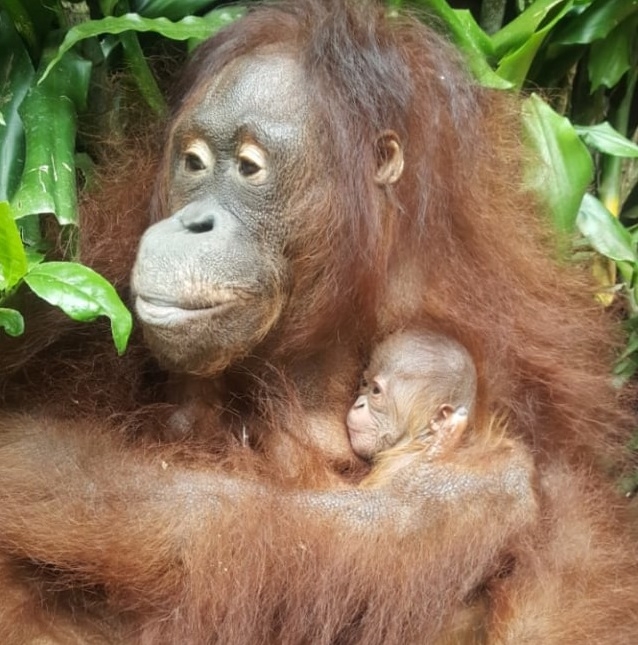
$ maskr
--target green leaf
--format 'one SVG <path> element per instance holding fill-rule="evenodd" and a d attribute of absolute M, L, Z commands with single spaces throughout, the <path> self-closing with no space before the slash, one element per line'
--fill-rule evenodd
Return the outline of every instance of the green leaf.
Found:
<path fill-rule="evenodd" d="M 624 20 L 629 16 L 638 11 L 638 0 L 596 0 L 579 15 L 567 23 L 565 28 L 556 35 L 556 42 L 564 44 L 589 44 L 597 40 L 604 38 Z"/>
<path fill-rule="evenodd" d="M 45 258 L 45 256 L 37 251 L 26 247 L 25 249 L 25 253 L 27 261 L 27 272 L 31 270 L 35 266 L 43 262 Z"/>
<path fill-rule="evenodd" d="M 91 321 L 100 316 L 106 316 L 110 319 L 112 335 L 119 355 L 124 352 L 132 327 L 132 316 L 119 297 L 113 286 L 93 270 L 80 264 L 69 262 L 46 262 L 31 269 L 24 279 L 27 284 L 39 297 L 60 308 L 72 319 L 80 321 Z"/>
<path fill-rule="evenodd" d="M 632 331 L 629 336 L 627 343 L 622 353 L 620 354 L 619 359 L 625 358 L 634 353 L 638 351 L 638 334 L 634 331 Z"/>
<path fill-rule="evenodd" d="M 20 217 L 16 222 L 20 231 L 20 235 L 25 248 L 25 250 L 30 247 L 42 249 L 46 247 L 48 243 L 43 239 L 42 228 L 42 223 L 39 215 L 30 215 L 28 216 Z"/>
<path fill-rule="evenodd" d="M 562 8 L 559 15 L 561 16 L 573 5 L 573 0 L 537 0 L 517 17 L 493 35 L 491 39 L 495 55 L 500 59 L 509 53 L 523 47 L 536 31 L 548 14 L 560 7 Z M 556 18 L 552 22 L 556 22 Z"/>
<path fill-rule="evenodd" d="M 132 72 L 136 83 L 143 97 L 156 114 L 160 115 L 164 115 L 167 109 L 166 103 L 153 75 L 141 47 L 136 33 L 129 31 L 120 35 L 120 39 L 122 44 L 127 62 Z"/>
<path fill-rule="evenodd" d="M 488 60 L 493 54 L 493 48 L 490 38 L 478 25 L 469 11 L 465 10 L 453 10 L 445 0 L 418 0 L 417 4 L 425 8 L 430 12 L 440 18 L 447 29 L 452 39 L 464 53 L 468 65 L 474 76 L 482 85 L 499 89 L 508 89 L 512 87 L 511 83 L 497 75 L 491 67 Z"/>
<path fill-rule="evenodd" d="M 29 55 L 21 39 L 14 28 L 6 13 L 2 12 L 0 16 L 0 108 L 4 122 L 0 127 L 0 201 L 10 199 L 17 188 L 23 168 L 25 156 L 24 131 L 22 121 L 18 113 L 18 109 L 29 89 L 35 74 Z"/>
<path fill-rule="evenodd" d="M 200 41 L 204 40 L 226 25 L 232 22 L 245 12 L 245 8 L 239 7 L 216 10 L 201 18 L 189 16 L 177 22 L 173 22 L 165 18 L 143 18 L 137 14 L 131 13 L 116 17 L 108 17 L 79 24 L 71 28 L 67 33 L 56 55 L 48 65 L 40 82 L 42 82 L 59 62 L 64 54 L 80 41 L 103 34 L 120 34 L 127 31 L 146 32 L 153 32 L 173 40 L 185 40 L 196 39 Z"/>
<path fill-rule="evenodd" d="M 622 157 L 638 158 L 638 146 L 614 129 L 607 121 L 593 126 L 574 126 L 575 130 L 582 138 L 587 145 L 599 151 L 613 156 Z"/>
<path fill-rule="evenodd" d="M 638 46 L 638 12 L 617 26 L 607 37 L 592 44 L 589 54 L 588 69 L 592 92 L 601 86 L 613 88 L 634 64 L 634 52 Z"/>
<path fill-rule="evenodd" d="M 130 5 L 132 10 L 141 15 L 151 18 L 164 17 L 174 21 L 196 13 L 211 6 L 215 0 L 133 0 Z"/>
<path fill-rule="evenodd" d="M 38 38 L 33 20 L 26 8 L 20 0 L 3 0 L 2 6 L 6 11 L 6 15 L 10 16 L 10 21 L 15 27 L 27 44 L 30 50 L 35 54 L 38 50 Z"/>
<path fill-rule="evenodd" d="M 620 222 L 605 207 L 601 202 L 588 192 L 583 198 L 576 222 L 579 230 L 595 250 L 606 257 L 618 262 L 623 261 L 636 263 L 638 259 L 630 234 Z"/>
<path fill-rule="evenodd" d="M 9 204 L 6 202 L 0 202 L 0 291 L 7 291 L 13 288 L 26 273 L 28 265 L 27 258 L 24 250 L 19 231 L 13 218 Z"/>
<path fill-rule="evenodd" d="M 19 311 L 12 309 L 0 307 L 0 327 L 9 335 L 14 337 L 22 335 L 24 331 L 24 320 Z"/>
<path fill-rule="evenodd" d="M 476 22 L 470 12 L 466 10 L 456 10 L 452 9 L 446 0 L 419 0 L 418 4 L 426 8 L 432 13 L 440 18 L 448 28 L 454 38 L 459 44 L 464 43 L 466 51 L 471 51 L 481 52 L 484 56 L 493 54 L 492 44 L 490 37 L 484 32 Z"/>
<path fill-rule="evenodd" d="M 50 29 L 55 17 L 54 3 L 49 0 L 1 0 L 0 4 L 8 11 L 16 28 L 28 44 L 34 58 L 38 57 L 40 53 L 40 46 Z"/>
<path fill-rule="evenodd" d="M 501 90 L 511 89 L 514 84 L 498 75 L 484 58 L 467 54 L 466 61 L 474 77 L 479 83 L 485 87 Z"/>
<path fill-rule="evenodd" d="M 112 15 L 115 8 L 119 1 L 120 0 L 99 0 L 100 8 L 101 11 L 104 16 L 108 16 Z"/>
<path fill-rule="evenodd" d="M 458 38 L 467 43 L 472 51 L 480 51 L 484 57 L 492 57 L 494 53 L 492 42 L 488 34 L 478 24 L 469 10 L 453 10 L 452 14 L 448 14 L 449 19 L 453 14 L 455 21 L 455 28 L 458 33 Z M 448 3 L 439 3 L 443 5 Z"/>
<path fill-rule="evenodd" d="M 538 193 L 549 208 L 554 224 L 559 231 L 571 234 L 585 192 L 593 177 L 593 163 L 589 152 L 576 133 L 568 119 L 559 115 L 537 95 L 533 94 L 523 102 L 523 127 L 528 144 L 538 157 L 539 163 L 529 167 L 527 171 L 527 183 Z"/>
<path fill-rule="evenodd" d="M 547 35 L 562 18 L 571 7 L 571 1 L 564 3 L 563 7 L 539 30 L 530 34 L 526 40 L 516 49 L 502 58 L 496 71 L 499 76 L 508 80 L 517 88 L 521 88 L 526 79 L 533 61 Z M 550 5 L 546 1 L 547 11 L 539 15 L 534 15 L 534 19 L 540 22 L 547 14 L 549 10 L 561 4 L 557 2 Z M 527 10 L 532 12 L 534 5 Z M 532 22 L 530 19 L 530 27 Z"/>
<path fill-rule="evenodd" d="M 92 64 L 70 51 L 46 80 L 33 86 L 20 108 L 26 135 L 26 159 L 21 183 L 12 201 L 16 218 L 34 214 L 53 213 L 61 225 L 75 223 L 77 219 L 76 181 L 74 155 L 75 151 L 76 113 L 85 104 Z"/>

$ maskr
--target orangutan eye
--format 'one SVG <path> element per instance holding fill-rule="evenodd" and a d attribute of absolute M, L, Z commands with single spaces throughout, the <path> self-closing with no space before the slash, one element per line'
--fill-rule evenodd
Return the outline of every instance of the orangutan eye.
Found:
<path fill-rule="evenodd" d="M 184 169 L 188 172 L 195 173 L 205 170 L 213 165 L 213 156 L 211 151 L 207 144 L 201 140 L 195 140 L 188 145 L 184 153 Z"/>
<path fill-rule="evenodd" d="M 253 162 L 248 159 L 240 158 L 239 163 L 239 171 L 242 176 L 248 177 L 257 174 L 261 170 L 260 166 Z"/>
<path fill-rule="evenodd" d="M 382 390 L 379 384 L 375 382 L 373 382 L 371 390 L 372 395 L 378 395 L 382 394 Z"/>
<path fill-rule="evenodd" d="M 184 165 L 186 170 L 192 172 L 196 172 L 204 170 L 206 167 L 203 161 L 195 154 L 191 153 L 187 153 L 185 156 Z"/>
<path fill-rule="evenodd" d="M 238 171 L 240 175 L 248 179 L 257 180 L 265 178 L 267 160 L 264 151 L 256 145 L 251 143 L 243 145 L 240 149 L 238 155 Z"/>

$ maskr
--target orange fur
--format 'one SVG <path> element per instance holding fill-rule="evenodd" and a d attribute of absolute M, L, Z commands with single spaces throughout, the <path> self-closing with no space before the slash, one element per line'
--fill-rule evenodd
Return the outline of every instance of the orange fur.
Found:
<path fill-rule="evenodd" d="M 423 460 L 442 459 L 455 462 L 458 457 L 457 450 L 461 453 L 461 462 L 468 454 L 473 455 L 478 452 L 488 454 L 492 450 L 498 450 L 507 445 L 514 446 L 515 442 L 507 438 L 507 423 L 502 415 L 494 414 L 485 428 L 477 428 L 472 423 L 465 433 L 465 445 L 457 447 L 453 445 L 446 448 L 445 456 L 432 456 L 430 451 L 431 443 L 425 442 L 413 433 L 408 433 L 408 440 L 380 452 L 374 457 L 372 471 L 363 479 L 361 486 L 374 487 L 388 482 L 408 464 L 414 460 Z M 458 441 L 463 438 L 457 437 Z"/>
<path fill-rule="evenodd" d="M 115 360 L 105 325 L 51 327 L 51 313 L 26 318 L 32 330 L 22 345 L 8 340 L 0 392 L 6 414 L 0 424 L 0 640 L 4 643 L 326 643 L 433 643 L 458 636 L 458 642 L 632 644 L 638 632 L 638 572 L 636 551 L 604 469 L 620 457 L 629 421 L 608 378 L 616 332 L 591 297 L 592 285 L 583 271 L 555 258 L 533 196 L 523 190 L 517 98 L 477 87 L 465 76 L 451 48 L 430 30 L 409 18 L 385 20 L 380 9 L 361 2 L 302 0 L 260 7 L 201 47 L 182 79 L 186 92 L 175 111 L 192 109 L 216 72 L 234 58 L 272 47 L 294 53 L 310 79 L 319 144 L 290 183 L 292 283 L 289 305 L 277 326 L 251 354 L 213 381 L 179 386 L 158 368 L 136 335 L 128 356 Z M 515 442 L 468 452 L 462 463 L 431 464 L 402 473 L 380 491 L 355 491 L 360 472 L 341 447 L 326 457 L 323 446 L 345 444 L 343 424 L 363 358 L 378 338 L 405 327 L 440 330 L 462 341 L 476 360 L 479 384 L 475 424 L 485 426 L 493 409 L 505 410 Z M 155 148 L 149 156 L 132 145 L 129 165 L 104 177 L 100 191 L 84 201 L 82 256 L 127 293 L 126 280 L 151 203 L 154 217 L 164 216 L 167 170 Z M 381 189 L 374 183 L 376 135 L 391 128 L 405 145 L 405 172 L 396 184 Z M 360 493 L 378 501 L 379 522 L 360 517 L 365 530 L 313 502 Z M 195 397 L 204 431 L 175 442 L 166 441 L 175 413 Z M 538 501 L 515 492 L 536 469 L 540 477 Z M 473 491 L 450 500 L 445 485 L 451 480 Z M 405 531 L 403 510 L 416 500 L 422 506 Z M 484 607 L 464 628 L 467 607 Z M 149 198 L 157 167 L 160 177 L 154 199 Z"/>

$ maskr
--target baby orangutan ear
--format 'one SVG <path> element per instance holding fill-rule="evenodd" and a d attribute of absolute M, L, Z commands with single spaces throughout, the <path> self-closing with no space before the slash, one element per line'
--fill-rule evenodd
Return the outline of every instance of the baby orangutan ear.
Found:
<path fill-rule="evenodd" d="M 460 442 L 462 436 L 468 425 L 468 412 L 466 408 L 462 406 L 455 410 L 450 404 L 444 404 L 438 407 L 435 417 L 429 422 L 429 445 L 427 448 L 427 454 L 431 459 L 440 458 L 448 454 L 454 450 Z"/>
<path fill-rule="evenodd" d="M 442 422 L 451 417 L 454 413 L 454 409 L 451 405 L 447 404 L 442 404 L 437 410 L 435 418 L 436 422 Z M 468 415 L 464 408 L 459 408 L 459 412 L 462 414 Z"/>
<path fill-rule="evenodd" d="M 454 408 L 448 404 L 442 404 L 437 408 L 435 416 L 430 421 L 429 427 L 436 432 L 448 431 L 452 429 L 454 421 L 452 418 L 454 414 Z"/>
<path fill-rule="evenodd" d="M 376 141 L 376 148 L 377 170 L 375 176 L 375 182 L 379 185 L 387 185 L 394 184 L 402 175 L 404 164 L 403 150 L 397 134 L 391 130 L 387 130 L 380 134 Z"/>

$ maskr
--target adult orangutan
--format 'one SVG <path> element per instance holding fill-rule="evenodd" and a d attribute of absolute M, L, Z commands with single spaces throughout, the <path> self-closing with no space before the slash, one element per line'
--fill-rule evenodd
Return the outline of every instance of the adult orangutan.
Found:
<path fill-rule="evenodd" d="M 113 360 L 99 327 L 57 331 L 32 315 L 42 331 L 20 349 L 6 347 L 3 392 L 5 413 L 0 426 L 0 640 L 4 643 L 614 643 L 633 643 L 638 632 L 637 560 L 601 468 L 617 456 L 624 423 L 608 379 L 610 329 L 588 296 L 588 281 L 574 269 L 551 260 L 531 197 L 522 189 L 516 100 L 473 85 L 446 42 L 415 20 L 384 16 L 383 10 L 363 2 L 304 0 L 258 8 L 199 48 L 185 73 L 158 164 L 139 150 L 86 209 L 84 257 L 121 286 L 133 260 L 131 251 L 146 221 L 149 186 L 155 186 L 150 225 L 140 242 L 131 285 L 144 339 L 158 360 L 161 370 L 136 342 L 125 360 Z M 507 414 L 519 446 L 481 452 L 473 460 L 413 462 L 374 489 L 356 488 L 362 473 L 348 446 L 345 419 L 364 361 L 374 343 L 395 329 L 438 330 L 466 346 L 477 366 L 478 392 L 473 418 L 480 426 L 497 410 Z"/>

